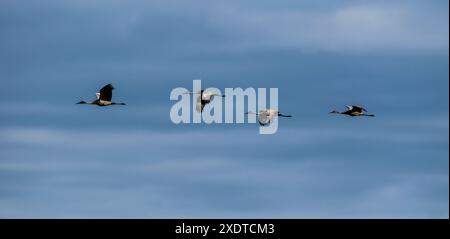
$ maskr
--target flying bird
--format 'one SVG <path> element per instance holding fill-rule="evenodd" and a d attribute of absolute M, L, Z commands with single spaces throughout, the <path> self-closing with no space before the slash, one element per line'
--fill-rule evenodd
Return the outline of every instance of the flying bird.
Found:
<path fill-rule="evenodd" d="M 358 116 L 363 116 L 374 117 L 376 116 L 372 114 L 368 114 L 367 110 L 361 106 L 347 105 L 347 110 L 343 112 L 341 112 L 334 110 L 331 112 L 329 113 L 335 114 L 339 114 L 348 115 L 353 117 Z"/>
<path fill-rule="evenodd" d="M 258 120 L 260 125 L 263 126 L 267 126 L 272 122 L 275 117 L 293 117 L 290 115 L 285 115 L 276 110 L 272 109 L 263 109 L 258 111 L 260 113 L 248 112 L 245 114 L 253 114 L 258 115 Z"/>
<path fill-rule="evenodd" d="M 225 95 L 223 95 L 209 91 L 201 90 L 201 91 L 196 93 L 192 92 L 187 92 L 184 94 L 192 94 L 190 95 L 198 94 L 196 108 L 197 112 L 202 112 L 205 106 L 211 102 L 213 100 L 214 96 L 223 97 L 225 97 Z"/>
<path fill-rule="evenodd" d="M 100 89 L 100 91 L 96 93 L 96 98 L 98 98 L 94 101 L 89 102 L 83 101 L 78 102 L 77 104 L 89 104 L 101 106 L 120 105 L 125 105 L 125 103 L 116 103 L 111 101 L 112 99 L 112 92 L 114 89 L 115 88 L 111 85 L 113 84 L 109 84 Z"/>

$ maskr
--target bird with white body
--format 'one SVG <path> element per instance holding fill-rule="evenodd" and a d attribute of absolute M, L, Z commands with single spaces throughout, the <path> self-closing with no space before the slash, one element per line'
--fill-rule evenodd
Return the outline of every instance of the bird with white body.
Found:
<path fill-rule="evenodd" d="M 208 104 L 213 100 L 214 96 L 223 97 L 225 97 L 225 95 L 223 95 L 209 91 L 202 90 L 199 92 L 195 92 L 197 93 L 191 92 L 187 92 L 184 94 L 196 95 L 200 95 L 197 97 L 197 101 L 196 108 L 197 112 L 203 112 L 204 107 Z"/>
<path fill-rule="evenodd" d="M 275 117 L 293 117 L 290 115 L 285 115 L 281 113 L 277 110 L 271 109 L 260 109 L 258 113 L 252 112 L 248 112 L 245 114 L 254 114 L 258 116 L 258 121 L 261 126 L 266 126 L 270 125 Z"/>

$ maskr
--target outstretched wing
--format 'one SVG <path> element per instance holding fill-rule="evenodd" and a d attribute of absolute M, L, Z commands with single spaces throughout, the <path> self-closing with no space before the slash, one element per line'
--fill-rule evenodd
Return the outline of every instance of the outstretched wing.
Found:
<path fill-rule="evenodd" d="M 196 107 L 197 112 L 202 112 L 205 106 L 205 104 L 198 103 L 197 102 Z"/>
<path fill-rule="evenodd" d="M 109 84 L 100 89 L 100 95 L 99 99 L 105 101 L 111 101 L 112 97 L 112 90 L 115 88 L 111 85 L 113 84 Z"/>
<path fill-rule="evenodd" d="M 366 112 L 368 111 L 364 108 L 360 106 L 352 106 L 352 107 L 354 111 L 362 112 Z"/>
<path fill-rule="evenodd" d="M 205 106 L 206 105 L 202 102 L 201 97 L 200 95 L 198 98 L 197 96 L 197 100 L 196 107 L 197 112 L 202 112 Z"/>

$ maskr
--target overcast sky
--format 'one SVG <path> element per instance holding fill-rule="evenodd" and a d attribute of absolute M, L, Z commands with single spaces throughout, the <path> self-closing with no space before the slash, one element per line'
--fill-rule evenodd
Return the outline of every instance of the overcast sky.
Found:
<path fill-rule="evenodd" d="M 312 1 L 271 1 L 133 0 L 129 1 L 107 0 L 24 1 L 20 0 L 1 0 L 0 9 L 0 217 L 5 218 L 394 218 L 449 218 L 449 1 Z M 276 135 L 260 135 L 256 124 L 174 125 L 169 118 L 170 109 L 175 102 L 169 99 L 170 90 L 177 87 L 192 89 L 193 79 L 201 79 L 204 87 L 278 88 L 280 110 L 295 117 L 281 119 Z M 115 86 L 113 99 L 118 102 L 126 102 L 128 106 L 104 107 L 74 104 L 81 100 L 92 100 L 97 90 L 109 82 Z M 344 110 L 346 104 L 363 104 L 376 118 L 353 118 L 327 114 L 332 110 Z"/>

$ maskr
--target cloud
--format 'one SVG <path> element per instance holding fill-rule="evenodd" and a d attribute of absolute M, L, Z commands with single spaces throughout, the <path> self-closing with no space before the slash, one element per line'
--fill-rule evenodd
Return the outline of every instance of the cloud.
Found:
<path fill-rule="evenodd" d="M 30 52 L 40 53 L 51 44 L 54 49 L 33 57 L 62 57 L 66 60 L 88 56 L 84 52 L 94 50 L 98 53 L 88 59 L 109 59 L 132 58 L 157 63 L 171 56 L 167 53 L 175 51 L 179 54 L 193 54 L 201 52 L 233 51 L 266 48 L 279 48 L 341 52 L 386 51 L 410 49 L 421 50 L 448 50 L 448 11 L 441 10 L 448 7 L 448 3 L 414 1 L 400 2 L 381 1 L 377 3 L 345 2 L 341 4 L 332 4 L 328 7 L 321 7 L 322 3 L 313 3 L 298 7 L 274 7 L 264 2 L 256 6 L 238 1 L 230 1 L 214 4 L 207 1 L 198 2 L 172 1 L 170 5 L 163 1 L 132 1 L 128 2 L 98 1 L 90 3 L 83 1 L 68 1 L 62 2 L 47 1 L 25 7 L 14 4 L 6 5 L 11 13 L 5 16 L 2 30 L 6 38 L 1 45 L 7 53 L 10 45 L 23 49 L 15 54 Z M 32 14 L 35 7 L 41 10 L 39 15 Z M 40 17 L 40 21 L 34 21 L 35 17 Z M 293 6 L 297 4 L 292 0 Z"/>
<path fill-rule="evenodd" d="M 0 195 L 2 207 L 8 207 L 0 217 L 107 217 L 187 218 L 210 217 L 233 218 L 237 217 L 340 218 L 363 218 L 382 217 L 417 218 L 442 217 L 447 196 L 448 182 L 443 175 L 449 172 L 437 170 L 422 160 L 430 155 L 425 153 L 437 150 L 427 146 L 443 143 L 447 138 L 435 138 L 432 131 L 428 136 L 422 137 L 416 132 L 392 132 L 385 135 L 369 130 L 365 133 L 348 135 L 348 131 L 329 128 L 310 128 L 302 127 L 281 131 L 269 138 L 258 135 L 256 129 L 240 129 L 223 131 L 207 130 L 172 132 L 122 130 L 75 130 L 44 128 L 0 128 L 0 179 Z M 433 163 L 448 164 L 448 160 L 440 154 L 443 149 L 439 147 Z M 408 204 L 401 203 L 407 198 L 414 200 Z M 395 153 L 390 157 L 384 153 L 390 150 Z M 19 183 L 6 183 L 12 180 Z M 429 204 L 436 199 L 438 203 Z"/>
<path fill-rule="evenodd" d="M 251 8 L 237 8 L 231 11 L 229 16 L 222 18 L 224 26 L 231 31 L 239 31 L 242 36 L 242 41 L 246 47 L 273 47 L 301 49 L 307 51 L 359 52 L 413 49 L 418 50 L 433 50 L 448 49 L 448 12 L 436 11 L 439 5 L 430 11 L 418 10 L 422 5 L 411 2 L 401 4 L 395 3 L 362 4 L 344 5 L 330 10 L 312 11 L 296 9 L 271 10 L 267 9 L 255 11 Z"/>
<path fill-rule="evenodd" d="M 441 218 L 446 218 L 449 216 L 438 209 L 448 207 L 446 200 L 433 200 L 433 205 L 430 205 L 429 210 L 421 210 L 421 206 L 428 203 L 428 196 L 432 193 L 438 192 L 443 189 L 448 182 L 446 174 L 438 175 L 404 174 L 398 176 L 396 180 L 384 185 L 373 188 L 360 195 L 360 198 L 356 199 L 354 207 L 355 211 L 359 211 L 361 218 L 365 218 L 365 215 L 370 214 L 372 218 L 398 218 L 398 215 L 410 215 L 409 218 L 434 218 L 433 214 Z M 416 208 L 419 210 L 413 212 L 409 209 Z"/>
<path fill-rule="evenodd" d="M 285 1 L 275 4 L 271 1 L 186 1 L 43 1 L 26 3 L 0 0 L 0 82 L 0 217 L 258 217 L 368 218 L 377 217 L 422 218 L 448 218 L 448 1 L 371 2 L 340 1 Z M 265 138 L 258 134 L 257 125 L 173 125 L 169 119 L 169 92 L 176 87 L 190 87 L 197 77 L 203 80 L 202 85 L 210 87 L 276 87 L 280 89 L 280 107 L 295 118 L 281 121 L 278 133 Z M 126 107 L 81 107 L 74 102 L 91 99 L 102 84 L 115 84 L 114 99 L 128 103 Z M 352 103 L 363 105 L 378 116 L 371 119 L 330 117 L 328 111 Z"/>

